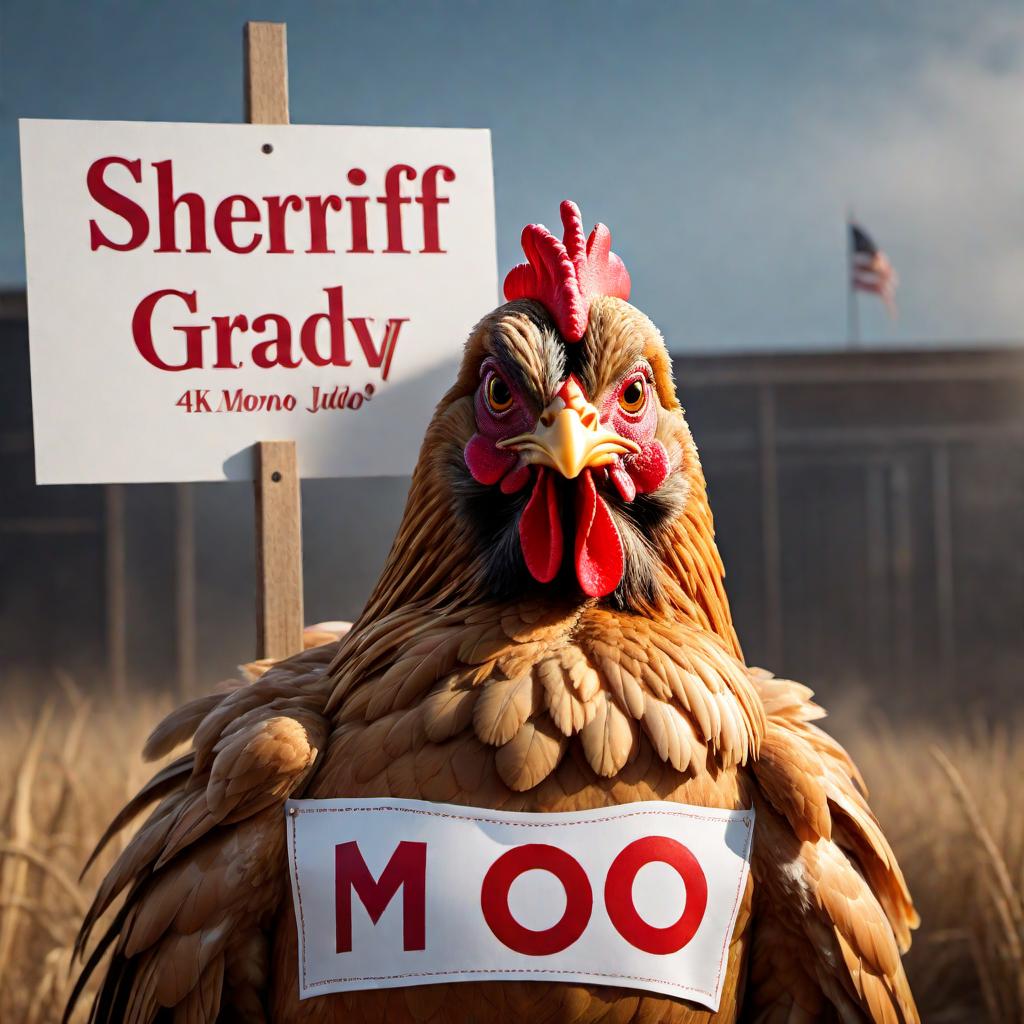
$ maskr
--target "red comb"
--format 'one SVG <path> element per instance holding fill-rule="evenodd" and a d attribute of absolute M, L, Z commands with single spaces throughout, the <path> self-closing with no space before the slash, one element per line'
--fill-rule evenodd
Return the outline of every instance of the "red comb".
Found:
<path fill-rule="evenodd" d="M 563 228 L 563 239 L 560 243 L 543 225 L 531 224 L 523 229 L 522 244 L 528 262 L 514 267 L 506 276 L 504 290 L 507 301 L 524 298 L 539 300 L 554 318 L 562 335 L 569 341 L 576 342 L 583 337 L 588 323 L 590 300 L 597 296 L 612 296 L 627 300 L 630 293 L 630 277 L 621 259 L 611 251 L 611 234 L 605 225 L 597 223 L 585 244 L 579 208 L 571 200 L 561 202 L 560 211 Z"/>

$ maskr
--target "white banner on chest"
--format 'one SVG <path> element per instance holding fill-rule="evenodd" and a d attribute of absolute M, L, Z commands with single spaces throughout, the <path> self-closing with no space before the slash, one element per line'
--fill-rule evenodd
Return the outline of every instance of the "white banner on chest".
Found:
<path fill-rule="evenodd" d="M 664 993 L 717 1009 L 726 972 L 729 944 L 747 877 L 754 821 L 754 811 L 726 811 L 659 802 L 636 803 L 582 812 L 541 814 L 516 813 L 401 799 L 289 801 L 287 808 L 289 860 L 298 936 L 300 998 L 334 992 L 457 981 L 540 980 L 615 985 Z"/>

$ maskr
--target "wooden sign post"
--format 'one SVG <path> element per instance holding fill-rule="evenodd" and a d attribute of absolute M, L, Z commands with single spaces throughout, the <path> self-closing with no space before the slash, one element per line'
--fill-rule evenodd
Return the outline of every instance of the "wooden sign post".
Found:
<path fill-rule="evenodd" d="M 497 293 L 490 133 L 483 129 L 289 125 L 285 25 L 249 22 L 244 30 L 245 125 L 179 124 L 22 119 L 20 123 L 36 474 L 39 484 L 150 483 L 252 478 L 255 486 L 258 656 L 261 661 L 292 657 L 304 647 L 300 488 L 296 447 L 302 445 L 302 473 L 319 478 L 409 474 L 440 385 L 454 373 L 458 341 Z M 187 490 L 178 500 L 180 679 L 190 690 L 196 658 L 193 512 Z M 123 649 L 122 593 L 112 587 L 111 651 Z M 110 544 L 110 580 L 122 578 L 121 551 Z M 118 537 L 119 491 L 111 491 L 111 536 Z M 114 397 L 98 415 L 94 396 L 113 388 Z M 121 679 L 123 659 L 117 653 L 112 676 Z"/>
<path fill-rule="evenodd" d="M 262 441 L 256 445 L 254 482 L 255 498 L 257 614 L 257 658 L 282 659 L 303 650 L 303 592 L 300 488 L 295 441 Z M 258 124 L 289 124 L 286 31 L 284 23 L 248 22 L 244 31 L 246 121 Z M 273 159 L 273 149 L 268 145 L 263 148 L 268 159 Z"/>

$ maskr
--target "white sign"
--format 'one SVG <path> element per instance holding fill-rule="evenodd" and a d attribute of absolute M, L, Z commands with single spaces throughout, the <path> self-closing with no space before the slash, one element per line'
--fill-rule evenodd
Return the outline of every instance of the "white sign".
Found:
<path fill-rule="evenodd" d="M 298 932 L 300 998 L 360 989 L 507 978 L 617 985 L 680 996 L 717 1010 L 726 971 L 729 945 L 748 871 L 754 811 L 726 811 L 647 801 L 584 812 L 542 814 L 514 813 L 410 800 L 357 800 L 290 801 L 287 806 L 291 879 Z"/>
<path fill-rule="evenodd" d="M 21 120 L 21 150 L 37 481 L 43 483 L 175 481 L 252 478 L 251 444 L 259 440 L 295 439 L 302 477 L 410 473 L 432 410 L 453 379 L 460 350 L 474 323 L 497 303 L 491 140 L 487 130 L 188 124 Z"/>

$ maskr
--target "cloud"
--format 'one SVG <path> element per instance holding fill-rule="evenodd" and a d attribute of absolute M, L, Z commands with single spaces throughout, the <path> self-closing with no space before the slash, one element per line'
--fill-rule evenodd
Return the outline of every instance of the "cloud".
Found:
<path fill-rule="evenodd" d="M 822 180 L 832 201 L 852 200 L 857 214 L 889 254 L 902 276 L 903 323 L 893 334 L 938 340 L 1013 339 L 1024 335 L 1024 12 L 996 11 L 936 34 L 922 56 L 888 78 L 888 88 L 858 90 L 856 109 L 837 116 L 837 111 L 817 106 L 805 121 L 806 143 L 816 149 Z M 876 73 L 873 58 L 862 61 L 862 74 Z"/>

